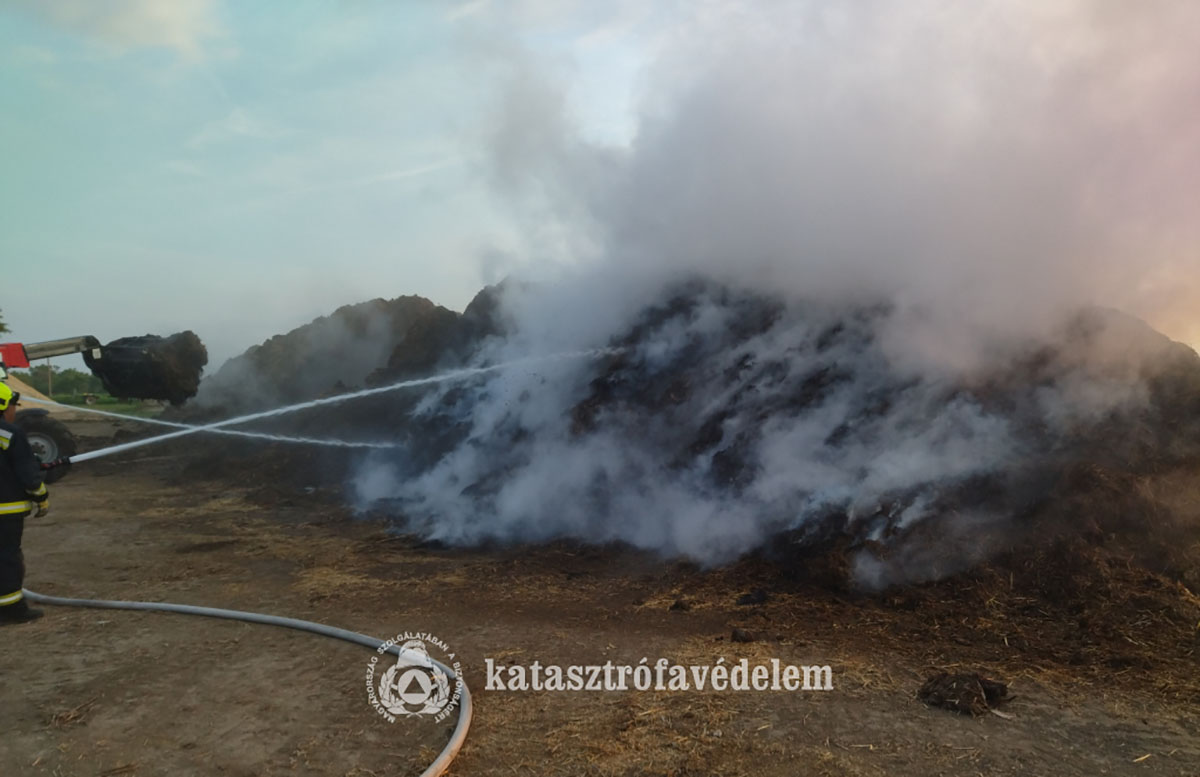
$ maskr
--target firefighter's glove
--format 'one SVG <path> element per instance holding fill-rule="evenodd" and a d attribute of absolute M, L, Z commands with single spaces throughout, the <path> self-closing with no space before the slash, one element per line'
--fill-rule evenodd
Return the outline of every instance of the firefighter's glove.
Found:
<path fill-rule="evenodd" d="M 37 504 L 37 509 L 34 517 L 40 518 L 46 515 L 49 511 L 50 505 L 48 496 L 46 499 Z"/>
<path fill-rule="evenodd" d="M 40 466 L 44 474 L 44 482 L 47 484 L 55 483 L 67 474 L 71 468 L 71 462 L 69 457 L 62 457 L 50 462 L 43 462 Z"/>

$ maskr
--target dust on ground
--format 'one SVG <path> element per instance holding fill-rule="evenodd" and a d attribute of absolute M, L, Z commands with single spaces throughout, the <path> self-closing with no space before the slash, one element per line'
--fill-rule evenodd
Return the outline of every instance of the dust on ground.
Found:
<path fill-rule="evenodd" d="M 431 632 L 455 649 L 475 698 L 475 723 L 451 774 L 674 775 L 1200 775 L 1200 602 L 1181 584 L 1103 555 L 1065 581 L 1050 579 L 1044 558 L 869 596 L 839 589 L 756 558 L 711 571 L 618 547 L 586 547 L 569 543 L 474 550 L 441 549 L 352 516 L 324 489 L 255 489 L 251 477 L 234 481 L 186 478 L 186 456 L 152 447 L 82 465 L 52 489 L 53 512 L 26 524 L 27 587 L 42 593 L 97 598 L 159 600 L 259 611 L 314 620 L 386 638 L 407 630 Z M 414 718 L 388 724 L 367 703 L 364 681 L 371 650 L 277 628 L 177 615 L 49 607 L 45 619 L 5 630 L 0 666 L 0 775 L 417 775 L 446 742 L 453 723 Z M 484 662 L 562 664 L 635 663 L 662 656 L 682 664 L 770 660 L 832 666 L 835 689 L 828 692 L 505 692 L 485 690 Z M 1009 684 L 1004 715 L 960 715 L 923 705 L 916 691 L 936 672 L 981 672 Z M 76 434 L 94 448 L 128 422 L 73 423 Z"/>

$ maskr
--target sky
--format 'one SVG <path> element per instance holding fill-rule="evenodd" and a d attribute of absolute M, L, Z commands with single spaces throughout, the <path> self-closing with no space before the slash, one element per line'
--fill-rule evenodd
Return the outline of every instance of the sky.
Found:
<path fill-rule="evenodd" d="M 630 101 L 649 38 L 652 12 L 621 3 L 566 14 L 550 3 L 320 1 L 245 3 L 216 0 L 56 0 L 40 3 L 0 0 L 0 143 L 6 150 L 0 182 L 0 259 L 6 274 L 0 307 L 12 339 L 31 342 L 90 333 L 102 339 L 194 329 L 209 346 L 210 370 L 247 347 L 353 302 L 415 293 L 460 311 L 481 288 L 520 265 L 521 236 L 502 199 L 495 196 L 485 155 L 500 92 L 523 56 L 537 57 L 541 73 L 561 75 L 582 132 L 601 143 L 627 144 L 633 131 Z"/>
<path fill-rule="evenodd" d="M 1119 306 L 1193 346 L 1200 345 L 1200 48 L 1200 4 L 1163 0 L 864 0 L 860 3 L 712 0 L 642 2 L 301 0 L 271 3 L 224 0 L 0 0 L 0 261 L 5 273 L 0 309 L 14 339 L 32 342 L 89 333 L 102 340 L 193 329 L 210 348 L 210 371 L 248 347 L 350 303 L 414 293 L 460 311 L 480 288 L 513 273 L 550 275 L 562 265 L 589 266 L 611 301 L 645 280 L 633 269 L 653 265 L 753 280 L 762 287 L 834 294 L 872 284 L 925 316 L 930 306 L 947 311 L 930 351 L 945 352 L 946 334 L 1037 320 L 1041 314 L 1085 303 Z"/>

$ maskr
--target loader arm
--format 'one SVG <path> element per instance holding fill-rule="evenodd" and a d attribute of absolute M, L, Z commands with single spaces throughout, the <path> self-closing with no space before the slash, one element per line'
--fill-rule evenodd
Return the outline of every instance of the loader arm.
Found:
<path fill-rule="evenodd" d="M 3 354 L 5 364 L 11 368 L 28 368 L 30 363 L 39 359 L 93 351 L 93 358 L 100 358 L 101 343 L 93 336 L 74 337 L 28 344 L 15 343 L 5 344 Z M 11 358 L 20 355 L 19 359 Z"/>
<path fill-rule="evenodd" d="M 44 358 L 81 353 L 89 370 L 101 380 L 106 390 L 115 397 L 168 400 L 177 406 L 196 394 L 203 366 L 207 363 L 207 351 L 197 336 L 190 330 L 166 337 L 151 335 L 122 338 L 103 345 L 93 336 L 82 336 L 29 344 L 15 343 L 0 344 L 0 362 L 7 368 L 29 368 L 31 362 Z"/>

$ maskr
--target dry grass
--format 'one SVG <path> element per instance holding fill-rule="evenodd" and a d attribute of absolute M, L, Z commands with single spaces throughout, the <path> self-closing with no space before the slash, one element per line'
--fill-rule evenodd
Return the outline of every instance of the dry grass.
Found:
<path fill-rule="evenodd" d="M 95 705 L 99 698 L 92 698 L 70 709 L 53 714 L 50 718 L 49 725 L 55 728 L 61 729 L 76 724 L 84 722 L 88 713 Z"/>

